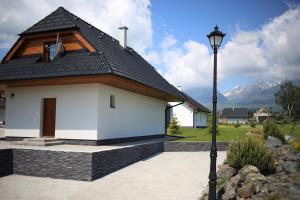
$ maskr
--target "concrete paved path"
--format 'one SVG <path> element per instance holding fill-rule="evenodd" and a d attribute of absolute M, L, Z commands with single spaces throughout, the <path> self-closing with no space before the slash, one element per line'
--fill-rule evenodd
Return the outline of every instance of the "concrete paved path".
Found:
<path fill-rule="evenodd" d="M 87 182 L 34 177 L 15 175 L 0 178 L 0 199 L 11 200 L 36 200 L 40 199 L 49 200 L 87 200 L 152 200 L 195 200 L 199 198 L 208 181 L 209 165 L 209 152 L 165 152 L 136 163 L 100 179 L 93 182 Z M 226 155 L 225 152 L 218 152 L 218 163 L 221 164 L 224 160 Z"/>

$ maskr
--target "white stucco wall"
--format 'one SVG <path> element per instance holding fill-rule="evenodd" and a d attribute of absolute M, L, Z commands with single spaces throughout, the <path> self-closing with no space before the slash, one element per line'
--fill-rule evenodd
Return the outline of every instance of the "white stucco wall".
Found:
<path fill-rule="evenodd" d="M 23 87 L 15 88 L 7 88 L 6 119 L 6 125 L 5 136 L 30 137 L 40 137 L 42 133 L 42 117 L 43 111 L 42 104 L 43 98 L 56 98 L 56 113 L 55 138 L 73 139 L 97 139 L 97 110 L 98 84 L 84 84 L 82 85 L 72 85 L 50 86 Z M 10 99 L 10 93 L 15 93 L 14 97 Z"/>
<path fill-rule="evenodd" d="M 5 136 L 24 137 L 38 137 L 42 136 L 42 122 L 43 108 L 42 106 L 43 98 L 56 98 L 56 112 L 55 137 L 63 139 L 79 139 L 88 140 L 107 139 L 164 134 L 165 127 L 165 112 L 166 102 L 158 99 L 100 84 L 79 84 L 77 85 L 47 86 L 8 88 L 7 93 L 7 97 L 6 125 Z M 115 95 L 116 108 L 110 108 L 110 95 Z M 14 98 L 10 98 L 11 93 L 15 94 Z"/>
<path fill-rule="evenodd" d="M 165 114 L 166 102 L 158 99 L 142 95 L 128 91 L 112 87 L 105 85 L 99 84 L 98 91 L 98 139 L 108 139 L 128 137 L 142 136 L 151 135 L 164 134 L 165 128 Z M 115 95 L 115 102 L 116 108 L 110 108 L 110 95 Z"/>
<path fill-rule="evenodd" d="M 228 123 L 235 123 L 239 122 L 240 124 L 244 124 L 249 121 L 248 120 L 247 118 L 228 118 L 227 124 Z"/>
<path fill-rule="evenodd" d="M 192 127 L 193 125 L 193 110 L 192 108 L 188 106 L 189 105 L 185 103 L 180 105 L 179 105 L 172 108 L 172 114 L 171 118 L 174 117 L 176 117 L 178 120 L 180 124 L 180 126 L 188 126 Z M 179 103 L 170 103 L 172 106 Z"/>

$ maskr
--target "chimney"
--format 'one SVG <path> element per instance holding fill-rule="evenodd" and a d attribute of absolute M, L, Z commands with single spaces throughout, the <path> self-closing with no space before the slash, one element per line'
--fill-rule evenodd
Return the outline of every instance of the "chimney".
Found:
<path fill-rule="evenodd" d="M 127 47 L 127 32 L 128 28 L 125 26 L 123 26 L 119 28 L 120 30 L 120 37 L 119 42 L 122 47 L 125 48 Z"/>

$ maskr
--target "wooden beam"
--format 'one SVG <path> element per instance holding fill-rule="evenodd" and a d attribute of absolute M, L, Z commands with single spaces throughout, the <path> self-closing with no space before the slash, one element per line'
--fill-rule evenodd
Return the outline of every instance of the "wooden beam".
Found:
<path fill-rule="evenodd" d="M 89 51 L 90 52 L 95 52 L 96 50 L 82 35 L 78 32 L 73 32 L 74 36 L 81 42 L 83 46 L 87 48 Z"/>
<path fill-rule="evenodd" d="M 177 101 L 181 100 L 179 97 L 145 85 L 129 79 L 114 75 L 98 75 L 94 76 L 84 76 L 62 77 L 57 78 L 37 79 L 26 80 L 6 81 L 1 81 L 0 84 L 5 84 L 9 87 L 27 87 L 40 86 L 57 85 L 80 84 L 84 84 L 99 83 L 107 85 L 126 90 L 152 97 L 161 99 L 167 101 Z"/>
<path fill-rule="evenodd" d="M 16 43 L 4 58 L 4 61 L 9 61 L 15 53 L 23 43 L 25 39 L 23 38 L 19 38 Z"/>

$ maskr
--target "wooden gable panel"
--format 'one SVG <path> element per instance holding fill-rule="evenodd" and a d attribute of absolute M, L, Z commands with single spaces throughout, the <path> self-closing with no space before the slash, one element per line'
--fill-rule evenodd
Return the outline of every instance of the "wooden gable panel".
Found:
<path fill-rule="evenodd" d="M 44 43 L 47 43 L 56 42 L 58 32 L 56 33 L 51 33 L 36 35 L 28 36 L 24 36 L 19 39 L 16 43 L 10 50 L 4 58 L 5 61 L 9 61 L 12 57 L 19 57 L 37 54 L 41 54 L 42 56 L 43 51 L 43 47 Z M 59 32 L 59 38 L 62 39 L 65 52 L 66 51 L 72 51 L 77 50 L 86 49 L 90 52 L 95 52 L 96 50 L 79 32 L 75 31 L 66 31 L 62 32 Z"/>
<path fill-rule="evenodd" d="M 16 54 L 16 56 L 21 56 L 19 57 L 35 54 L 42 54 L 43 50 L 43 47 L 44 43 L 55 42 L 56 42 L 57 36 L 58 35 L 52 35 L 54 36 L 49 36 L 37 38 L 31 38 L 27 39 L 19 49 Z M 60 34 L 59 38 L 63 41 L 64 50 L 67 51 L 79 50 L 84 48 L 84 46 L 82 46 L 80 42 L 72 33 L 67 33 L 69 34 Z"/>

